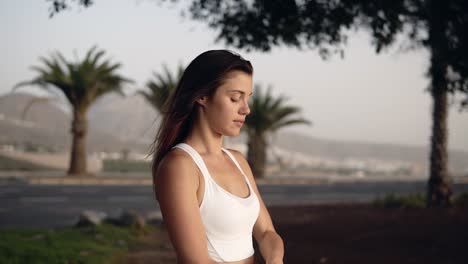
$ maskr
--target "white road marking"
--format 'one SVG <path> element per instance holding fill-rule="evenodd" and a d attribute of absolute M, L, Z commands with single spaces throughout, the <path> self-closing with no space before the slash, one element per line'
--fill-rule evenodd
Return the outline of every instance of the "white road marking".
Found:
<path fill-rule="evenodd" d="M 115 202 L 131 202 L 144 201 L 150 199 L 152 197 L 144 195 L 146 196 L 111 196 L 107 198 L 108 201 Z"/>
<path fill-rule="evenodd" d="M 58 203 L 65 202 L 69 200 L 69 198 L 64 196 L 51 196 L 47 197 L 41 196 L 39 197 L 22 197 L 18 200 L 23 203 Z"/>
<path fill-rule="evenodd" d="M 61 188 L 60 190 L 65 193 L 88 193 L 86 194 L 93 193 L 97 193 L 99 192 L 99 188 L 93 188 L 89 187 L 85 188 L 80 188 L 64 187 L 66 188 Z"/>

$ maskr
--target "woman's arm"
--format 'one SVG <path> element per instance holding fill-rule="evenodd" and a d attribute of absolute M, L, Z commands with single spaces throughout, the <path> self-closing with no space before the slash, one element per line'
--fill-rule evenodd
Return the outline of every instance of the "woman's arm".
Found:
<path fill-rule="evenodd" d="M 205 233 L 200 214 L 196 192 L 199 186 L 198 171 L 190 157 L 178 150 L 173 150 L 167 154 L 160 164 L 156 173 L 155 188 L 157 199 L 159 203 L 162 215 L 169 234 L 169 236 L 177 254 L 178 263 L 189 264 L 215 263 L 208 255 L 207 243 Z"/>
<path fill-rule="evenodd" d="M 259 216 L 254 226 L 253 234 L 259 246 L 262 255 L 267 264 L 282 264 L 284 255 L 284 247 L 282 238 L 278 234 L 275 229 L 268 211 L 259 192 L 250 167 L 248 163 L 240 152 L 233 150 L 230 151 L 234 154 L 244 172 L 247 176 L 260 202 L 260 211 Z"/>

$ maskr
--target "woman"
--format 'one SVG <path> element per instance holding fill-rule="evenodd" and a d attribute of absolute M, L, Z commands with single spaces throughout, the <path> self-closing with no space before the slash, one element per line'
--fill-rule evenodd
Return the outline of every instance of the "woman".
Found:
<path fill-rule="evenodd" d="M 254 253 L 252 235 L 256 240 L 263 257 L 268 264 L 283 263 L 284 246 L 282 240 L 275 230 L 269 214 L 261 197 L 248 163 L 240 152 L 222 147 L 223 136 L 238 136 L 242 126 L 249 112 L 248 99 L 252 94 L 252 76 L 253 70 L 250 62 L 227 50 L 213 50 L 202 53 L 189 64 L 167 104 L 162 122 L 153 145 L 153 178 L 154 188 L 169 235 L 177 255 L 178 263 L 231 263 L 254 264 Z"/>

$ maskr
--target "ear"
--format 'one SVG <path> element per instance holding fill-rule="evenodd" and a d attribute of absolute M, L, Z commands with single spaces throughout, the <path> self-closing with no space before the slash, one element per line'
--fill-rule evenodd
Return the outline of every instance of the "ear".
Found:
<path fill-rule="evenodd" d="M 206 105 L 207 97 L 208 96 L 204 96 L 200 97 L 195 101 L 202 106 L 205 106 Z"/>

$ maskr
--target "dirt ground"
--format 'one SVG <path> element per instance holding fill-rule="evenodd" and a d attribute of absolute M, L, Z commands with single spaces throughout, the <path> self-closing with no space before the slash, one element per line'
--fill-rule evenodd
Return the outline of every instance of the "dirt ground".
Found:
<path fill-rule="evenodd" d="M 271 207 L 269 210 L 277 230 L 283 239 L 285 246 L 284 264 L 294 264 L 305 263 L 309 264 L 322 263 L 377 263 L 382 264 L 393 263 L 418 263 L 431 264 L 468 263 L 468 208 L 434 209 L 392 209 L 376 208 L 369 205 L 357 204 L 343 205 L 344 204 L 285 207 Z M 128 256 L 126 263 L 175 263 L 175 256 L 166 234 L 163 230 L 158 236 L 162 238 L 159 250 L 136 250 Z M 264 263 L 256 244 L 256 263 Z"/>

